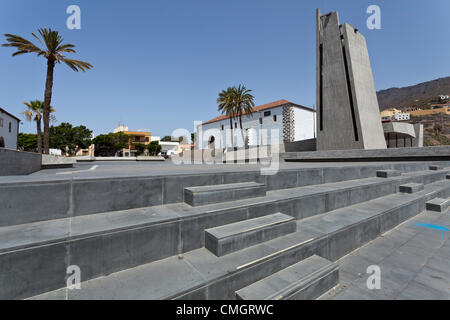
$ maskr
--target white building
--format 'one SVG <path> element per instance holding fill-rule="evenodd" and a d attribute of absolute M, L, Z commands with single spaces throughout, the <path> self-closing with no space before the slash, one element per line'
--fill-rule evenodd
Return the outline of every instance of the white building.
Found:
<path fill-rule="evenodd" d="M 307 107 L 296 104 L 286 100 L 280 100 L 270 103 L 255 107 L 253 115 L 242 115 L 242 127 L 244 131 L 244 136 L 240 130 L 239 118 L 233 120 L 233 146 L 243 147 L 245 143 L 247 147 L 270 145 L 311 139 L 316 137 L 315 122 L 315 110 Z M 196 149 L 222 149 L 227 147 L 231 147 L 231 140 L 230 119 L 226 115 L 222 115 L 204 123 L 197 127 L 197 134 Z"/>
<path fill-rule="evenodd" d="M 151 141 L 158 141 L 159 145 L 161 145 L 161 154 L 159 155 L 163 156 L 167 155 L 169 156 L 180 153 L 179 152 L 179 142 L 163 141 L 160 140 L 162 139 L 158 136 L 152 136 L 151 139 Z"/>
<path fill-rule="evenodd" d="M 122 125 L 120 125 L 114 129 L 113 132 L 114 133 L 124 132 L 129 131 L 128 126 Z"/>
<path fill-rule="evenodd" d="M 399 114 L 395 114 L 393 118 L 395 119 L 393 120 L 400 121 L 406 121 L 410 120 L 410 113 L 397 113 Z"/>
<path fill-rule="evenodd" d="M 19 119 L 6 111 L 0 107 L 0 147 L 16 150 L 17 148 L 17 144 L 18 134 L 20 119 Z"/>

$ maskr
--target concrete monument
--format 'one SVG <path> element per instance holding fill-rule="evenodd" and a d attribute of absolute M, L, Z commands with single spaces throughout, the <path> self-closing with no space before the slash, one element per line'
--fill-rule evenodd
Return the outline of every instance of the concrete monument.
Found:
<path fill-rule="evenodd" d="M 374 149 L 386 149 L 386 144 L 379 114 L 379 109 L 369 57 L 365 38 L 352 26 L 346 23 L 340 25 L 337 11 L 322 15 L 317 8 L 317 144 L 317 150 Z"/>

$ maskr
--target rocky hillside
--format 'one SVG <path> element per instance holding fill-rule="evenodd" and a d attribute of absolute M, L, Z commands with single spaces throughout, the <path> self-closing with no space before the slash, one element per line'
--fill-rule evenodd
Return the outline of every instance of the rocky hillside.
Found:
<path fill-rule="evenodd" d="M 446 77 L 435 80 L 422 83 L 412 86 L 400 88 L 394 88 L 378 91 L 377 93 L 380 110 L 383 110 L 392 107 L 408 107 L 421 106 L 434 103 L 438 103 L 437 96 L 443 94 L 450 95 L 450 77 Z"/>
<path fill-rule="evenodd" d="M 415 117 L 411 117 L 411 123 L 422 123 L 424 126 L 424 146 L 450 145 L 450 115 L 439 114 L 425 116 Z"/>

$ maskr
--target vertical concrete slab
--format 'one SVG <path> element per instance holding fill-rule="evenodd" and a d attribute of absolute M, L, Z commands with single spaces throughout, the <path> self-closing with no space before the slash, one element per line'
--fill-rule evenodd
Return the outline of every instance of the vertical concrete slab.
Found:
<path fill-rule="evenodd" d="M 351 26 L 347 24 L 340 25 L 337 11 L 322 15 L 317 9 L 317 70 L 317 150 L 374 149 L 386 149 L 386 144 L 379 114 L 379 110 L 367 46 L 365 39 L 360 33 Z"/>

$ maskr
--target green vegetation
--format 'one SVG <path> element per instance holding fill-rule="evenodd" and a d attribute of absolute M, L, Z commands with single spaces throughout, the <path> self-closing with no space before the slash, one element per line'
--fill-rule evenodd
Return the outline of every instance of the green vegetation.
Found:
<path fill-rule="evenodd" d="M 147 148 L 148 147 L 144 144 L 138 143 L 134 145 L 136 150 L 137 155 L 141 155 L 145 153 L 145 151 Z"/>
<path fill-rule="evenodd" d="M 19 133 L 18 136 L 18 147 L 22 150 L 32 152 L 36 152 L 37 148 L 37 135 L 33 134 Z"/>
<path fill-rule="evenodd" d="M 182 143 L 188 141 L 188 138 L 186 137 L 180 137 L 164 136 L 161 140 L 161 141 L 166 142 L 177 142 Z"/>
<path fill-rule="evenodd" d="M 122 149 L 128 147 L 130 137 L 122 132 L 112 133 L 100 135 L 94 138 L 92 142 L 94 143 L 95 147 L 95 156 L 113 156 Z"/>
<path fill-rule="evenodd" d="M 52 94 L 54 68 L 57 62 L 59 65 L 62 61 L 73 70 L 77 72 L 80 70 L 83 71 L 91 69 L 92 65 L 86 62 L 66 58 L 64 54 L 67 53 L 76 53 L 74 44 L 63 44 L 63 38 L 59 35 L 58 31 L 54 31 L 46 28 L 40 28 L 38 31 L 40 38 L 34 33 L 31 35 L 38 40 L 44 49 L 42 49 L 26 39 L 16 35 L 10 34 L 4 34 L 8 43 L 1 45 L 5 47 L 13 47 L 18 50 L 11 55 L 15 56 L 27 53 L 34 53 L 45 58 L 47 61 L 47 70 L 43 109 L 44 137 L 44 153 L 49 154 L 50 138 L 50 130 L 49 126 L 50 118 L 50 109 Z"/>
<path fill-rule="evenodd" d="M 35 121 L 37 126 L 37 151 L 38 153 L 42 153 L 42 135 L 41 126 L 43 110 L 43 102 L 39 100 L 36 100 L 32 101 L 23 103 L 27 106 L 27 110 L 21 113 L 26 117 L 27 122 L 28 121 Z M 54 108 L 50 106 L 50 113 L 51 113 L 55 112 Z M 52 120 L 56 121 L 56 119 L 53 114 L 52 116 Z"/>
<path fill-rule="evenodd" d="M 84 126 L 80 126 L 74 127 L 69 123 L 62 122 L 59 126 L 54 126 L 50 127 L 50 144 L 51 148 L 59 149 L 71 155 L 75 154 L 79 149 L 83 149 L 88 148 L 91 143 L 92 135 L 92 131 Z"/>
<path fill-rule="evenodd" d="M 159 143 L 158 141 L 153 141 L 147 146 L 149 153 L 149 155 L 154 156 L 158 155 L 161 151 L 162 147 Z"/>

